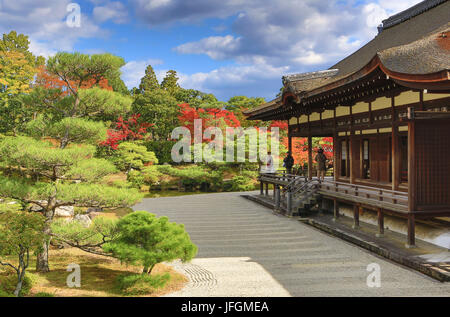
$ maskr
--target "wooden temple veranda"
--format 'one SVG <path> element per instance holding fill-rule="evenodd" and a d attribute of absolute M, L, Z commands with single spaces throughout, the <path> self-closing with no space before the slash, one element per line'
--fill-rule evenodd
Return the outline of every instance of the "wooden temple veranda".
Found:
<path fill-rule="evenodd" d="M 312 137 L 333 137 L 334 177 L 321 183 L 314 183 L 316 193 L 333 202 L 336 218 L 340 202 L 353 206 L 355 226 L 359 225 L 359 212 L 362 208 L 377 211 L 380 234 L 384 231 L 383 219 L 385 214 L 404 218 L 408 224 L 407 246 L 415 246 L 415 220 L 419 218 L 430 218 L 450 215 L 450 5 L 449 1 L 428 0 L 385 20 L 376 37 L 360 49 L 327 70 L 284 76 L 283 81 L 284 88 L 281 97 L 246 112 L 248 120 L 285 120 L 289 122 L 289 141 L 294 137 L 308 137 L 308 180 L 313 180 Z M 265 182 L 292 192 L 295 177 L 287 175 L 262 175 L 261 186 Z M 307 181 L 298 185 L 305 188 Z M 290 200 L 287 204 L 290 213 L 291 204 Z M 275 195 L 278 204 L 281 197 Z M 290 150 L 293 142 L 289 142 Z"/>

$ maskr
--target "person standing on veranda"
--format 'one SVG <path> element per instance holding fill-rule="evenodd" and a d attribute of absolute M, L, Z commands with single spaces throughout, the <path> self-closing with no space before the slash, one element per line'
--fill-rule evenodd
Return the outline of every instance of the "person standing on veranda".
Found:
<path fill-rule="evenodd" d="M 283 161 L 283 165 L 286 169 L 288 174 L 291 174 L 293 165 L 294 165 L 294 158 L 292 156 L 290 151 L 288 151 L 286 156 Z"/>
<path fill-rule="evenodd" d="M 319 180 L 320 181 L 324 181 L 326 170 L 326 165 L 327 159 L 322 148 L 319 148 L 318 153 L 315 158 L 315 160 L 317 163 L 318 164 L 317 169 L 317 176 Z"/>
<path fill-rule="evenodd" d="M 265 165 L 262 165 L 261 168 L 261 173 L 275 173 L 275 169 L 274 162 L 273 158 L 271 154 L 271 151 L 267 151 L 267 156 L 265 161 Z"/>

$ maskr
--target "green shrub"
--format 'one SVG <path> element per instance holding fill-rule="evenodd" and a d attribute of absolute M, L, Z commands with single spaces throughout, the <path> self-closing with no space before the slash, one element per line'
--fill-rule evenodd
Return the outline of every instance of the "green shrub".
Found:
<path fill-rule="evenodd" d="M 17 276 L 15 272 L 12 272 L 6 276 L 2 276 L 0 279 L 0 297 L 14 297 L 14 292 L 16 288 L 17 282 Z M 29 275 L 25 275 L 22 283 L 22 288 L 20 294 L 20 296 L 27 296 L 32 288 L 33 282 L 32 278 Z"/>
<path fill-rule="evenodd" d="M 147 273 L 150 275 L 152 270 L 156 264 L 166 261 L 172 261 L 176 259 L 180 259 L 184 262 L 189 261 L 197 254 L 197 247 L 192 243 L 188 234 L 185 230 L 184 225 L 170 222 L 167 217 L 157 217 L 153 214 L 143 211 L 136 211 L 123 217 L 118 221 L 117 226 L 118 237 L 107 244 L 103 245 L 103 250 L 119 260 L 123 263 L 143 266 L 143 273 Z"/>
<path fill-rule="evenodd" d="M 144 142 L 144 144 L 147 148 L 148 151 L 154 152 L 160 164 L 168 163 L 172 163 L 171 152 L 172 148 L 176 142 L 174 141 L 165 141 L 161 140 L 159 141 L 150 141 Z"/>
<path fill-rule="evenodd" d="M 224 190 L 229 191 L 248 191 L 253 190 L 255 189 L 255 185 L 252 178 L 240 175 L 237 175 L 232 178 L 229 182 L 225 183 L 224 188 Z"/>
<path fill-rule="evenodd" d="M 127 180 L 131 183 L 133 187 L 140 189 L 144 184 L 144 176 L 142 172 L 137 170 L 132 170 L 128 173 L 127 178 Z"/>
<path fill-rule="evenodd" d="M 154 153 L 147 151 L 147 147 L 131 142 L 124 142 L 119 145 L 114 158 L 114 162 L 118 169 L 122 171 L 129 171 L 132 169 L 139 169 L 143 168 L 146 163 L 158 164 L 158 160 Z"/>
<path fill-rule="evenodd" d="M 126 275 L 119 275 L 116 280 L 116 284 L 121 293 L 125 295 L 146 295 L 151 294 L 157 290 L 164 287 L 170 279 L 170 274 L 166 273 L 162 275 L 133 274 L 133 275 L 124 274 Z"/>

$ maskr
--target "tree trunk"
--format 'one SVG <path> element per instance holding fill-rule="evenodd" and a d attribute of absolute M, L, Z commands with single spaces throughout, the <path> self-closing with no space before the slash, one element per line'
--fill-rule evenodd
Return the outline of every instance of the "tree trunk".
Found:
<path fill-rule="evenodd" d="M 49 244 L 50 246 L 51 223 L 53 219 L 54 211 L 53 209 L 55 209 L 52 204 L 50 204 L 46 207 L 49 208 L 44 214 L 46 218 L 43 231 L 48 237 L 43 243 L 43 249 L 37 256 L 36 267 L 36 271 L 39 272 L 48 272 L 50 271 L 49 267 L 48 258 Z"/>
<path fill-rule="evenodd" d="M 36 267 L 36 271 L 45 273 L 50 271 L 48 261 L 48 260 L 49 240 L 47 240 L 43 242 L 43 249 L 37 256 Z"/>
<path fill-rule="evenodd" d="M 151 275 L 151 273 L 156 264 L 155 264 L 151 266 L 147 273 L 149 275 Z"/>
<path fill-rule="evenodd" d="M 17 297 L 19 297 L 22 287 L 23 282 L 21 281 L 23 280 L 19 280 L 16 286 L 16 288 L 14 292 L 14 295 Z"/>

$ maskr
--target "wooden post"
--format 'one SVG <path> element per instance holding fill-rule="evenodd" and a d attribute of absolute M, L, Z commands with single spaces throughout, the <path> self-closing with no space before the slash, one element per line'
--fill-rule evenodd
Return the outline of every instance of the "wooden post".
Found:
<path fill-rule="evenodd" d="M 288 129 L 288 151 L 291 152 L 292 155 L 292 138 L 291 133 L 289 127 Z"/>
<path fill-rule="evenodd" d="M 358 229 L 359 227 L 359 206 L 355 205 L 353 206 L 354 216 L 354 223 L 352 227 L 354 229 Z"/>
<path fill-rule="evenodd" d="M 337 200 L 337 199 L 332 200 L 334 201 L 334 214 L 333 221 L 336 221 L 339 217 L 339 204 Z"/>
<path fill-rule="evenodd" d="M 353 117 L 353 109 L 352 111 L 353 106 L 350 106 L 350 130 L 349 145 L 349 149 L 348 153 L 350 165 L 349 170 L 350 168 L 350 183 L 353 184 L 355 183 L 355 175 L 354 170 L 355 166 L 354 161 L 355 144 L 354 140 Z"/>
<path fill-rule="evenodd" d="M 287 215 L 291 215 L 292 213 L 292 193 L 289 191 L 287 191 L 286 196 L 287 202 L 286 200 L 287 211 Z"/>
<path fill-rule="evenodd" d="M 269 184 L 267 181 L 266 185 L 266 189 L 265 194 L 267 197 L 269 194 L 268 195 L 269 188 Z"/>
<path fill-rule="evenodd" d="M 415 203 L 416 195 L 416 171 L 415 148 L 415 123 L 416 122 L 412 121 L 408 123 L 408 208 L 410 212 L 415 211 L 416 207 L 416 201 Z"/>
<path fill-rule="evenodd" d="M 408 248 L 412 248 L 416 247 L 415 244 L 415 215 L 413 214 L 409 214 L 408 217 L 408 225 L 407 242 L 406 247 Z"/>
<path fill-rule="evenodd" d="M 379 232 L 375 235 L 378 237 L 383 237 L 384 235 L 384 215 L 381 208 L 380 207 L 377 211 L 378 221 Z"/>
<path fill-rule="evenodd" d="M 276 186 L 276 190 L 275 203 L 275 209 L 278 211 L 280 208 L 280 186 Z"/>
<path fill-rule="evenodd" d="M 264 195 L 264 182 L 262 181 L 260 181 L 260 195 Z"/>
<path fill-rule="evenodd" d="M 337 152 L 338 146 L 338 136 L 337 132 L 335 132 L 333 138 L 333 175 L 335 183 L 338 179 L 339 170 L 338 163 L 338 150 Z"/>
<path fill-rule="evenodd" d="M 408 208 L 410 213 L 408 216 L 408 234 L 406 247 L 411 248 L 415 246 L 415 217 L 412 212 L 416 210 L 416 193 L 417 187 L 416 176 L 415 143 L 415 122 L 411 120 L 408 124 Z"/>
<path fill-rule="evenodd" d="M 392 137 L 391 135 L 392 143 L 391 156 L 392 160 L 391 165 L 392 163 L 392 190 L 398 190 L 400 181 L 400 165 L 399 144 L 398 127 L 396 123 L 395 99 L 393 96 L 391 100 L 392 118 Z"/>
<path fill-rule="evenodd" d="M 312 138 L 310 134 L 308 137 L 308 179 L 311 180 L 312 180 L 313 174 L 312 149 Z"/>
<path fill-rule="evenodd" d="M 275 201 L 276 197 L 276 189 L 278 185 L 274 184 L 273 187 L 273 198 Z"/>
<path fill-rule="evenodd" d="M 400 163 L 399 142 L 398 127 L 395 123 L 392 126 L 392 190 L 396 191 L 399 187 L 400 179 Z"/>

